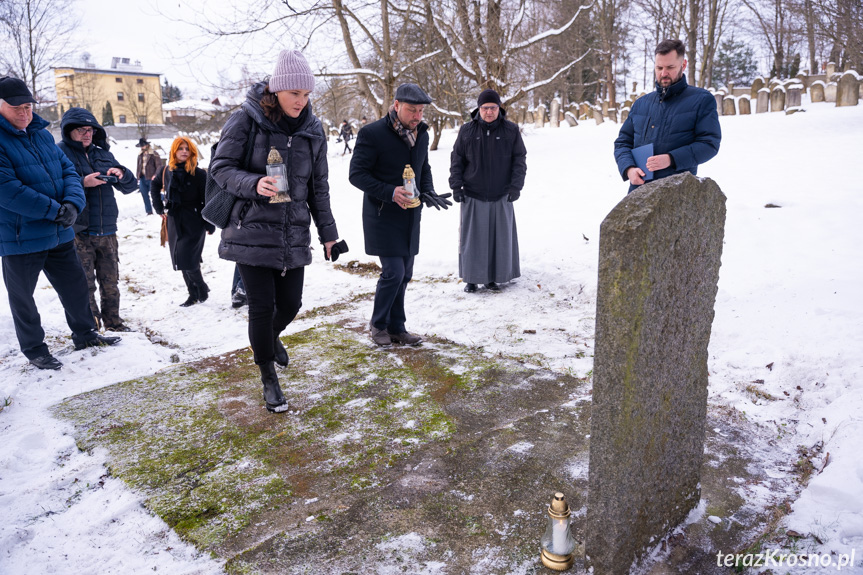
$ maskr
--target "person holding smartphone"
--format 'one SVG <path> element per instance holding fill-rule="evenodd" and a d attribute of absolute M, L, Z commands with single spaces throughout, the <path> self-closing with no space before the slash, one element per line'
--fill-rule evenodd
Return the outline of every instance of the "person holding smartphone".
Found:
<path fill-rule="evenodd" d="M 138 184 L 134 171 L 126 168 L 119 163 L 110 151 L 106 132 L 89 110 L 72 106 L 63 116 L 61 123 L 62 141 L 57 145 L 74 164 L 77 172 L 82 179 L 86 197 L 86 205 L 79 215 L 74 225 L 76 249 L 88 282 L 90 307 L 97 324 L 108 330 L 120 332 L 130 331 L 121 318 L 119 312 L 120 303 L 117 222 L 119 211 L 114 194 L 115 188 L 126 195 L 138 190 Z M 97 303 L 95 295 L 97 281 L 101 300 Z"/>

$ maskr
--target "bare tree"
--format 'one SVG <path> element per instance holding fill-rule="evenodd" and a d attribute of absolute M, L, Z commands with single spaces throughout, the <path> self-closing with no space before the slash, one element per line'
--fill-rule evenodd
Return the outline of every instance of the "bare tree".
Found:
<path fill-rule="evenodd" d="M 0 36 L 3 40 L 4 47 L 0 52 L 0 66 L 26 82 L 35 96 L 39 94 L 45 83 L 43 77 L 53 65 L 69 55 L 72 44 L 70 40 L 73 32 L 78 24 L 74 8 L 74 0 L 1 0 L 0 5 Z"/>
<path fill-rule="evenodd" d="M 152 118 L 157 117 L 160 124 L 162 119 L 160 115 L 162 98 L 160 85 L 156 84 L 158 89 L 150 87 L 147 83 L 137 83 L 137 79 L 133 77 L 126 77 L 121 85 L 124 93 L 124 100 L 121 105 L 132 115 L 137 126 L 140 137 L 147 139 Z"/>

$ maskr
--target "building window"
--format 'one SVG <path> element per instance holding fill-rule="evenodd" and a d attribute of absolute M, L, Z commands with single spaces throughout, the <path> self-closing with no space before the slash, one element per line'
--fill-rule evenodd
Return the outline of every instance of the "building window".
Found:
<path fill-rule="evenodd" d="M 115 80 L 116 83 L 122 83 L 122 78 L 118 77 L 116 77 Z"/>
<path fill-rule="evenodd" d="M 124 124 L 126 123 L 126 116 L 124 115 L 119 115 L 119 123 Z"/>
<path fill-rule="evenodd" d="M 142 102 L 142 104 L 145 100 L 144 97 L 144 93 L 138 93 L 137 98 L 138 96 L 138 102 Z"/>
<path fill-rule="evenodd" d="M 124 94 L 121 90 L 121 92 L 117 92 L 117 100 L 120 101 L 124 101 Z"/>
<path fill-rule="evenodd" d="M 136 80 L 137 84 L 143 84 L 144 82 L 144 80 L 140 78 L 139 78 Z"/>

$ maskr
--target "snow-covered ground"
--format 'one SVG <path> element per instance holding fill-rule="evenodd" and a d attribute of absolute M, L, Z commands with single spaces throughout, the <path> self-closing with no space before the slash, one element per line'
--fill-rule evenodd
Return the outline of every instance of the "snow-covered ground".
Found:
<path fill-rule="evenodd" d="M 819 537 L 810 552 L 856 553 L 858 566 L 841 572 L 863 573 L 863 382 L 863 268 L 858 250 L 863 243 L 863 185 L 854 167 L 861 158 L 863 106 L 836 109 L 832 104 L 809 104 L 802 113 L 722 117 L 722 150 L 698 175 L 714 178 L 728 197 L 727 227 L 709 361 L 711 407 L 733 408 L 762 427 L 773 428 L 784 450 L 823 443 L 811 481 L 784 522 L 787 528 Z M 142 507 L 140 497 L 106 473 L 104 452 L 79 453 L 67 424 L 51 417 L 49 407 L 72 395 L 155 372 L 164 367 L 247 346 L 245 309 L 232 310 L 228 299 L 233 265 L 216 257 L 217 237 L 208 238 L 203 272 L 212 290 L 209 301 L 185 309 L 177 306 L 187 296 L 180 273 L 172 271 L 167 251 L 158 244 L 159 218 L 145 216 L 139 194 L 120 197 L 121 313 L 133 329 L 117 347 L 73 352 L 60 304 L 44 278 L 35 292 L 50 349 L 65 365 L 58 373 L 32 368 L 19 351 L 4 289 L 0 286 L 0 400 L 9 403 L 0 416 L 0 575 L 44 574 L 124 573 L 221 574 L 221 564 L 187 545 Z M 528 157 L 527 184 L 516 206 L 523 276 L 498 293 L 465 294 L 457 276 L 457 210 L 424 212 L 421 248 L 407 299 L 409 329 L 541 363 L 548 368 L 583 376 L 591 370 L 599 224 L 628 188 L 616 173 L 611 150 L 619 125 L 585 122 L 577 128 L 524 128 Z M 339 230 L 351 248 L 345 260 L 375 261 L 362 253 L 361 194 L 347 182 L 348 159 L 335 144 L 330 150 L 331 190 Z M 374 291 L 375 279 L 336 271 L 316 247 L 315 262 L 306 270 L 305 311 Z M 438 191 L 445 191 L 454 132 L 448 132 L 430 158 Z M 122 163 L 134 169 L 137 149 L 125 140 L 111 149 Z M 356 308 L 356 323 L 367 323 L 371 301 Z M 314 324 L 302 317 L 288 329 L 296 332 Z M 764 497 L 766 507 L 770 493 L 749 492 L 748 497 Z M 793 460 L 780 473 L 792 474 Z"/>

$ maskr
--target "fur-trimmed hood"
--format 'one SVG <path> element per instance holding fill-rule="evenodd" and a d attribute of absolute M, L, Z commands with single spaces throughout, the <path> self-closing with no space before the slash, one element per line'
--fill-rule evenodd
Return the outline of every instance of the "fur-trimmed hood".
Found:
<path fill-rule="evenodd" d="M 71 146 L 80 145 L 80 143 L 75 141 L 71 138 L 70 132 L 75 128 L 82 126 L 89 126 L 94 128 L 93 140 L 93 144 L 105 150 L 109 150 L 110 146 L 107 141 L 107 134 L 103 127 L 98 123 L 92 113 L 84 108 L 72 107 L 62 117 L 61 124 L 62 140 Z"/>

